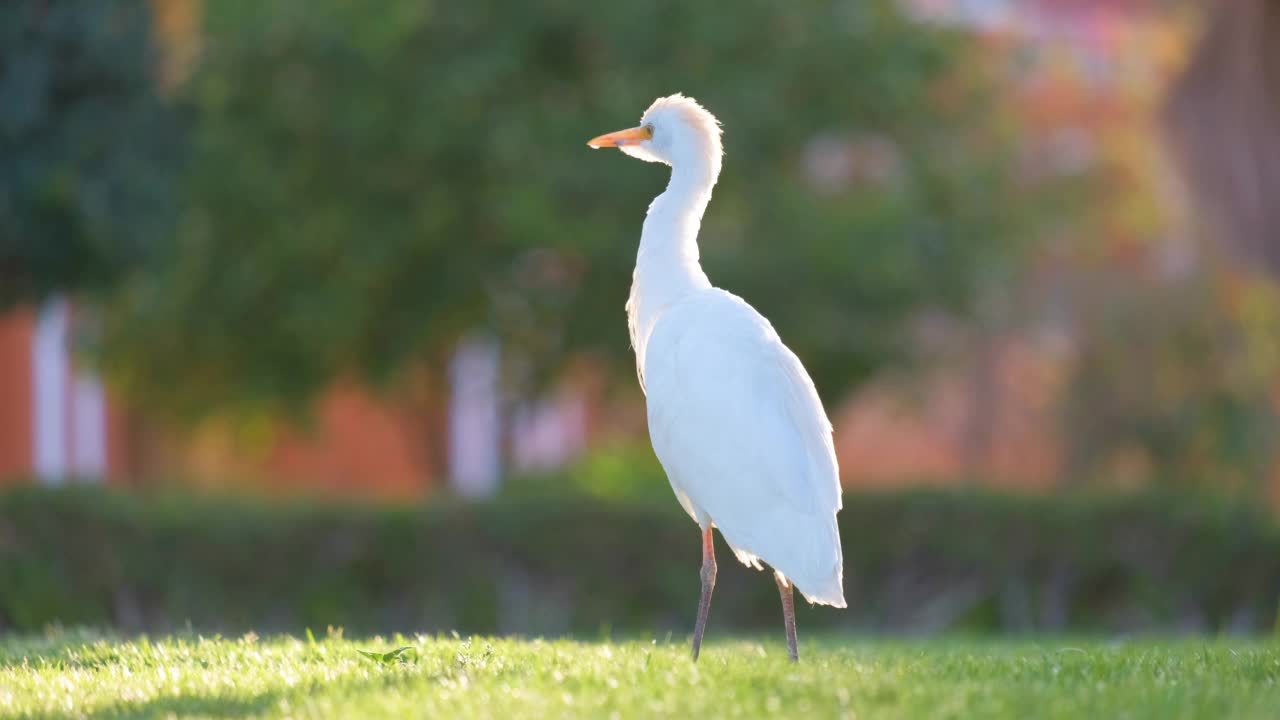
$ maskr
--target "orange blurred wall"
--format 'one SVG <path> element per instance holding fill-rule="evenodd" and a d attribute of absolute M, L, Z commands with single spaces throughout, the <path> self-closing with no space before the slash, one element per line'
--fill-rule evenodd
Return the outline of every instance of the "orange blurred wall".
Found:
<path fill-rule="evenodd" d="M 0 315 L 0 485 L 30 471 L 32 463 L 31 390 L 31 361 L 30 340 L 34 325 L 32 313 L 27 309 Z"/>

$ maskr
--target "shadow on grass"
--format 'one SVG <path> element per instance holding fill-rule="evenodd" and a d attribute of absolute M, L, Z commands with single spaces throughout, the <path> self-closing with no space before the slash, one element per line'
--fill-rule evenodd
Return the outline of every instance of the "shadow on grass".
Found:
<path fill-rule="evenodd" d="M 34 666 L 65 664 L 69 666 L 81 666 L 88 663 L 78 658 L 97 652 L 100 643 L 120 641 L 118 636 L 77 629 L 56 632 L 43 637 L 23 636 L 10 637 L 0 634 L 0 669 L 16 667 L 26 664 Z"/>
<path fill-rule="evenodd" d="M 451 668 L 429 668 L 418 665 L 409 665 L 399 672 L 388 671 L 364 677 L 346 675 L 337 677 L 329 682 L 318 680 L 291 687 L 268 688 L 253 696 L 217 698 L 188 693 L 165 696 L 137 702 L 118 701 L 114 704 L 91 710 L 76 708 L 75 715 L 112 720 L 154 720 L 195 716 L 224 718 L 262 715 L 284 703 L 295 708 L 310 697 L 321 695 L 330 688 L 341 688 L 336 697 L 351 697 L 378 690 L 390 691 L 402 686 L 423 683 L 438 683 L 452 676 Z M 47 712 L 23 716 L 32 720 L 60 720 L 68 716 L 63 712 Z"/>
<path fill-rule="evenodd" d="M 185 695 L 158 698 L 135 704 L 111 706 L 88 713 L 89 717 L 115 720 L 128 718 L 147 719 L 179 718 L 195 715 L 218 718 L 241 717 L 263 713 L 275 706 L 284 698 L 300 694 L 292 690 L 288 693 L 270 691 L 250 698 L 222 699 Z M 62 720 L 69 716 L 65 713 L 41 713 L 24 716 L 33 720 Z"/>
<path fill-rule="evenodd" d="M 331 683 L 316 682 L 297 687 L 270 689 L 252 697 L 218 699 L 186 694 L 159 698 L 134 704 L 124 704 L 102 709 L 93 713 L 92 717 L 107 720 L 155 720 L 196 715 L 219 718 L 241 717 L 263 714 L 285 702 L 295 708 L 306 698 L 321 694 L 329 687 L 341 687 L 341 697 L 358 696 L 369 690 L 391 690 L 399 686 L 443 679 L 445 673 L 435 672 L 378 674 L 364 679 L 348 677 L 338 678 Z M 65 717 L 61 715 L 36 716 L 36 720 L 48 720 Z"/>

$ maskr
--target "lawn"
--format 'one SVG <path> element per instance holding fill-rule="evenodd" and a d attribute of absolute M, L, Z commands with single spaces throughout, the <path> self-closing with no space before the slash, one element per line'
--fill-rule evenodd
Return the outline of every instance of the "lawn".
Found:
<path fill-rule="evenodd" d="M 681 717 L 696 718 L 773 716 L 875 718 L 1280 718 L 1280 643 L 1261 640 L 1081 641 L 1064 639 L 888 640 L 838 636 L 802 639 L 802 663 L 787 663 L 784 647 L 774 639 L 711 639 L 699 663 L 693 665 L 681 640 L 591 642 L 439 637 L 343 639 L 339 633 L 322 637 L 113 639 L 83 632 L 61 632 L 49 636 L 0 639 L 0 718 L 108 717 L 441 718 Z M 362 651 L 388 652 L 408 645 L 398 656 L 368 657 Z"/>

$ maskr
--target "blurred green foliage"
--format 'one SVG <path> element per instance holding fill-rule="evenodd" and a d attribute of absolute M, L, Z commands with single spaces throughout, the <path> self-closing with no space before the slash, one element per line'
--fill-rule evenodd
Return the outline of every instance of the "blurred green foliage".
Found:
<path fill-rule="evenodd" d="M 658 460 L 650 447 L 636 443 L 612 442 L 591 449 L 581 458 L 566 467 L 557 470 L 517 475 L 504 481 L 500 492 L 508 499 L 519 500 L 547 493 L 564 494 L 584 497 L 609 503 L 650 504 L 670 510 L 672 498 L 670 485 Z"/>
<path fill-rule="evenodd" d="M 653 97 L 681 90 L 702 100 L 726 124 L 726 171 L 703 228 L 704 262 L 712 279 L 756 303 L 803 358 L 826 396 L 836 396 L 903 349 L 906 319 L 923 306 L 962 312 L 975 287 L 999 272 L 1026 213 L 1007 174 L 1011 129 L 996 112 L 976 46 L 957 31 L 909 23 L 891 0 L 845 3 L 699 2 L 668 0 L 603 7 L 585 2 L 520 3 L 394 0 L 370 7 L 341 0 L 221 0 L 207 4 L 204 57 L 186 91 L 197 119 L 192 165 L 171 263 L 130 286 L 111 314 L 106 358 L 131 397 L 192 414 L 236 406 L 267 409 L 296 406 L 337 375 L 352 374 L 388 381 L 408 365 L 439 365 L 460 334 L 476 328 L 493 332 L 533 379 L 548 377 L 570 353 L 590 352 L 621 369 L 631 364 L 622 311 L 645 207 L 666 181 L 665 169 L 586 149 L 587 137 L 633 123 Z"/>
<path fill-rule="evenodd" d="M 1280 369 L 1280 290 L 1270 282 L 1246 275 L 1207 272 L 1168 283 L 1133 283 L 1131 278 L 1099 275 L 1096 289 L 1086 304 L 1083 341 L 1063 407 L 1069 459 L 1066 471 L 1071 479 L 1212 486 L 1215 490 L 1259 497 L 1266 493 L 1275 465 L 1275 441 L 1280 425 L 1275 390 Z"/>
<path fill-rule="evenodd" d="M 272 504 L 184 495 L 145 496 L 82 488 L 54 490 L 28 486 L 0 495 L 0 629 L 38 630 L 49 623 L 113 625 L 128 631 L 166 631 L 190 625 L 201 631 L 292 631 L 336 625 L 357 633 L 403 630 L 546 634 L 687 631 L 697 606 L 699 553 L 698 529 L 675 505 L 609 501 L 570 492 L 531 493 L 480 504 L 434 503 L 425 507 L 379 507 L 347 503 Z M 799 606 L 800 628 L 842 627 L 894 631 L 1270 631 L 1280 580 L 1280 531 L 1263 508 L 1189 494 L 1014 496 L 972 492 L 917 490 L 848 495 L 841 515 L 848 611 Z M 777 592 L 768 576 L 734 563 L 718 539 L 721 561 L 711 625 L 772 632 L 780 626 Z"/>
<path fill-rule="evenodd" d="M 173 184 L 182 154 L 182 115 L 156 94 L 157 56 L 151 42 L 151 17 L 143 0 L 5 0 L 0 11 L 0 309 L 23 301 L 37 301 L 55 291 L 99 291 L 112 287 L 126 272 L 151 259 L 172 236 Z"/>

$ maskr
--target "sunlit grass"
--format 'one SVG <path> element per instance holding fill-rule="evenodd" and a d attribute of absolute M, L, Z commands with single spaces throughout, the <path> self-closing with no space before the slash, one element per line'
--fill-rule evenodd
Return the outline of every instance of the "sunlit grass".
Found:
<path fill-rule="evenodd" d="M 1112 642 L 1052 640 L 876 640 L 835 636 L 802 640 L 802 663 L 791 665 L 780 642 L 743 639 L 711 641 L 695 666 L 682 641 L 589 642 L 417 636 L 350 640 L 333 633 L 326 637 L 112 639 L 87 633 L 60 633 L 49 636 L 0 639 L 0 718 L 107 717 L 269 717 L 274 718 L 439 717 L 443 718 L 602 717 L 756 717 L 761 716 L 879 718 L 1280 718 L 1280 644 L 1264 641 L 1193 640 Z"/>

